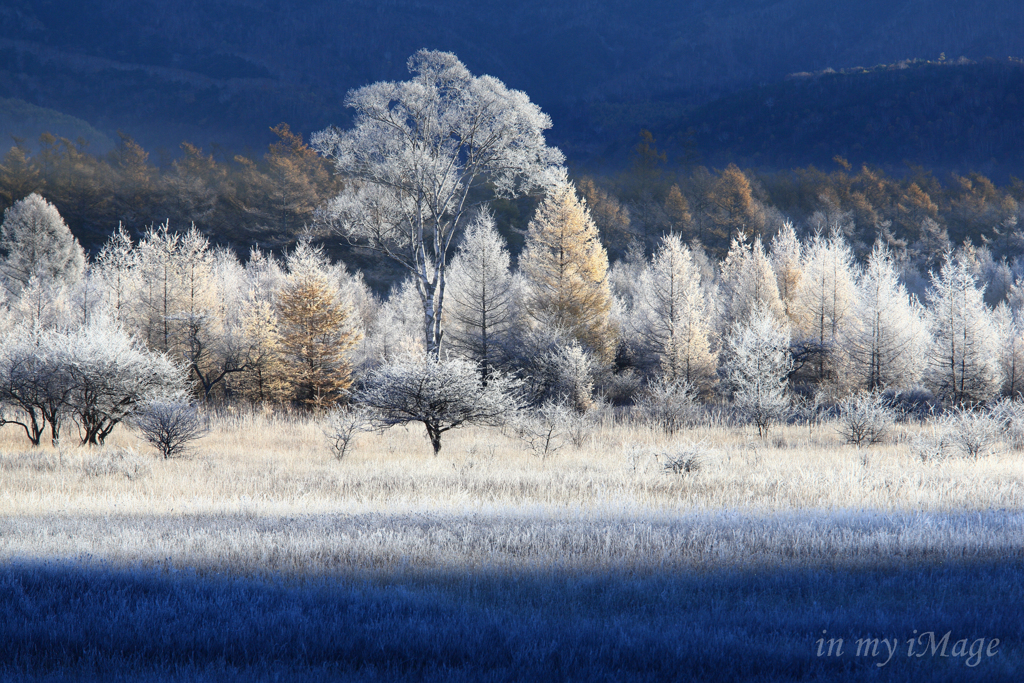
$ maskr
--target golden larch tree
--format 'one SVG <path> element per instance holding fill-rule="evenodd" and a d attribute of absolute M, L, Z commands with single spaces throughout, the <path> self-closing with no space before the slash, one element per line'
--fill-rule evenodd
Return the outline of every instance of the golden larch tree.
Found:
<path fill-rule="evenodd" d="M 277 312 L 280 329 L 280 341 L 288 371 L 288 379 L 296 391 L 296 398 L 316 410 L 323 410 L 341 401 L 352 382 L 352 371 L 349 354 L 363 335 L 354 327 L 351 307 L 341 297 L 338 286 L 326 272 L 311 268 L 292 272 L 280 292 L 277 303 Z"/>
<path fill-rule="evenodd" d="M 243 334 L 249 347 L 249 361 L 245 370 L 241 373 L 238 383 L 238 391 L 243 398 L 255 404 L 276 403 L 285 400 L 291 388 L 288 381 L 288 369 L 285 363 L 277 311 L 270 301 L 255 296 L 255 292 L 251 292 L 242 315 Z"/>
<path fill-rule="evenodd" d="M 599 359 L 606 362 L 614 358 L 618 334 L 610 319 L 612 298 L 607 278 L 608 262 L 607 254 L 599 239 L 597 227 L 591 218 L 585 202 L 577 196 L 574 185 L 564 177 L 548 193 L 528 227 L 525 248 L 520 258 L 520 269 L 526 280 L 525 310 L 533 325 L 557 328 L 576 340 Z"/>

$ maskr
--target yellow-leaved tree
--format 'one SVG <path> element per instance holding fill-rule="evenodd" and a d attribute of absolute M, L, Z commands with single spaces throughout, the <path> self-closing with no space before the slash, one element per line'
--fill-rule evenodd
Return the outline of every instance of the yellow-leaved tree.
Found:
<path fill-rule="evenodd" d="M 296 390 L 296 399 L 318 411 L 331 407 L 341 401 L 352 382 L 350 353 L 363 336 L 355 324 L 352 304 L 346 300 L 337 278 L 338 265 L 332 268 L 321 250 L 301 242 L 288 260 L 289 274 L 278 296 L 277 305 L 281 347 L 284 353 L 289 382 Z"/>
<path fill-rule="evenodd" d="M 577 341 L 598 359 L 608 363 L 614 358 L 617 341 L 617 331 L 610 318 L 612 298 L 607 278 L 608 258 L 585 202 L 578 197 L 574 185 L 564 176 L 548 192 L 528 227 L 525 248 L 518 263 L 526 282 L 524 307 L 532 325 L 556 328 Z"/>

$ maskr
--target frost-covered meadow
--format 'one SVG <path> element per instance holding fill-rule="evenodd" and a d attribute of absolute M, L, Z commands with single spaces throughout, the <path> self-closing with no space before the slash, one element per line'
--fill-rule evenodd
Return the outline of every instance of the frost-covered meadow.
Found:
<path fill-rule="evenodd" d="M 984 458 L 955 457 L 923 463 L 916 438 L 930 427 L 901 424 L 888 444 L 864 449 L 844 444 L 833 424 L 786 426 L 765 442 L 750 428 L 707 426 L 668 435 L 606 416 L 583 441 L 541 457 L 509 430 L 475 428 L 454 432 L 437 457 L 419 427 L 360 435 L 343 461 L 333 458 L 314 419 L 257 412 L 224 412 L 188 458 L 164 460 L 128 430 L 101 449 L 27 449 L 9 426 L 0 433 L 2 639 L 8 646 L 0 661 L 7 679 L 293 680 L 685 680 L 713 675 L 724 680 L 1009 680 L 1020 666 L 1021 560 L 1024 553 L 1024 457 L 1000 444 Z M 1001 640 L 991 657 L 906 656 L 913 630 L 942 637 Z M 899 637 L 901 651 L 890 659 L 850 655 L 850 642 L 868 637 Z M 699 453 L 699 470 L 677 474 L 664 468 L 669 454 Z M 817 656 L 821 632 L 848 641 L 844 656 Z"/>

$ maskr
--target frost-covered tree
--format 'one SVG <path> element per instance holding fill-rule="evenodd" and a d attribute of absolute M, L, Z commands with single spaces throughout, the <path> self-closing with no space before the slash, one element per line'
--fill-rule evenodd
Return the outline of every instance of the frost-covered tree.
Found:
<path fill-rule="evenodd" d="M 181 267 L 179 256 L 181 252 L 181 235 L 170 230 L 169 221 L 159 226 L 150 228 L 138 245 L 136 263 L 133 273 L 139 286 L 132 327 L 142 336 L 150 347 L 165 352 L 171 351 L 178 342 L 181 322 L 180 314 L 183 291 Z"/>
<path fill-rule="evenodd" d="M 243 371 L 238 375 L 237 389 L 242 398 L 256 404 L 276 403 L 286 399 L 290 388 L 287 377 L 287 369 L 285 365 L 277 312 L 274 304 L 253 292 L 244 304 L 241 316 L 242 332 L 248 352 L 247 362 Z"/>
<path fill-rule="evenodd" d="M 698 272 L 688 247 L 683 244 L 680 236 L 672 234 L 663 238 L 650 266 L 641 274 L 635 310 L 635 328 L 658 357 L 663 375 L 670 382 L 683 381 L 695 385 L 704 384 L 714 373 L 717 366 L 717 354 L 711 350 L 709 312 Z"/>
<path fill-rule="evenodd" d="M 758 307 L 767 310 L 780 321 L 785 320 L 785 313 L 780 297 L 775 275 L 759 236 L 750 244 L 742 235 L 732 240 L 731 247 L 721 267 L 720 276 L 721 280 L 719 301 L 724 331 L 737 323 L 743 323 Z"/>
<path fill-rule="evenodd" d="M 515 312 L 513 279 L 509 268 L 510 258 L 504 239 L 495 230 L 493 216 L 485 208 L 469 226 L 464 240 L 451 264 L 448 280 L 449 304 L 445 312 L 448 322 L 446 339 L 453 350 L 478 363 L 485 378 L 489 368 L 499 364 L 501 343 L 514 321 Z"/>
<path fill-rule="evenodd" d="M 514 417 L 522 406 L 519 394 L 519 382 L 498 372 L 492 373 L 484 383 L 474 363 L 461 359 L 436 360 L 430 357 L 414 356 L 383 364 L 368 374 L 364 388 L 354 396 L 356 403 L 374 410 L 374 421 L 381 427 L 418 422 L 423 423 L 435 454 L 440 452 L 442 435 L 451 429 L 470 424 L 499 425 Z"/>
<path fill-rule="evenodd" d="M 508 89 L 501 81 L 489 76 L 474 77 L 452 53 L 422 50 L 411 57 L 407 65 L 413 77 L 410 81 L 377 83 L 349 92 L 345 104 L 355 110 L 354 127 L 348 131 L 330 128 L 312 136 L 312 146 L 335 163 L 338 170 L 356 180 L 329 204 L 326 215 L 346 237 L 384 253 L 410 272 L 422 302 L 425 350 L 436 359 L 440 349 L 448 262 L 457 236 L 474 206 L 491 196 L 512 197 L 547 186 L 564 156 L 556 149 L 546 145 L 543 134 L 552 122 L 523 92 Z"/>
<path fill-rule="evenodd" d="M 0 230 L 0 275 L 7 290 L 14 295 L 19 294 L 32 278 L 44 281 L 56 281 L 65 285 L 74 285 L 81 277 L 85 267 L 84 252 L 55 207 L 38 194 L 32 193 L 6 210 Z"/>
<path fill-rule="evenodd" d="M 49 425 L 52 440 L 56 443 L 60 436 L 60 428 L 66 417 L 76 420 L 84 444 L 101 444 L 112 430 L 141 404 L 149 400 L 178 394 L 184 389 L 185 371 L 164 354 L 154 352 L 113 324 L 99 320 L 72 330 L 46 330 L 33 334 L 26 333 L 7 337 L 0 345 L 0 402 L 15 412 L 3 417 L 4 421 L 22 426 L 31 443 L 38 445 L 44 429 Z"/>
<path fill-rule="evenodd" d="M 836 382 L 842 379 L 836 374 L 842 365 L 843 336 L 852 322 L 856 306 L 856 286 L 853 254 L 841 234 L 836 230 L 827 239 L 818 233 L 805 249 L 801 278 L 790 308 L 800 338 L 817 348 L 812 361 L 818 383 L 828 381 Z"/>
<path fill-rule="evenodd" d="M 365 344 L 367 348 L 368 364 L 372 366 L 380 362 L 394 361 L 406 356 L 424 354 L 422 327 L 422 311 L 418 294 L 410 278 L 399 285 L 392 287 L 389 297 L 382 303 L 368 330 Z"/>
<path fill-rule="evenodd" d="M 803 268 L 801 254 L 802 246 L 792 223 L 787 221 L 771 241 L 770 250 L 770 260 L 776 276 L 776 280 L 780 298 L 787 314 L 792 322 L 792 304 L 800 283 Z"/>
<path fill-rule="evenodd" d="M 788 323 L 780 323 L 775 313 L 763 304 L 753 309 L 745 321 L 735 325 L 725 340 L 727 377 L 733 391 L 733 403 L 740 412 L 756 425 L 760 436 L 766 436 L 774 423 L 778 420 L 789 405 L 787 393 L 788 378 L 793 362 L 789 352 L 790 332 Z"/>
<path fill-rule="evenodd" d="M 858 293 L 854 315 L 856 323 L 846 338 L 854 382 L 861 388 L 872 393 L 886 388 L 908 388 L 917 384 L 924 369 L 926 355 L 930 338 L 920 305 L 909 296 L 898 275 L 892 253 L 880 242 L 876 242 L 858 282 Z"/>
<path fill-rule="evenodd" d="M 129 323 L 131 311 L 139 286 L 135 272 L 138 256 L 131 236 L 120 222 L 118 228 L 104 244 L 94 262 L 92 269 L 103 282 L 103 294 L 106 301 L 105 307 L 116 324 L 125 325 Z"/>
<path fill-rule="evenodd" d="M 1002 380 L 1000 392 L 1003 396 L 1018 400 L 1024 393 L 1024 321 L 1019 310 L 1015 314 L 1005 302 L 1001 302 L 993 312 L 993 321 L 998 342 L 998 361 Z"/>
<path fill-rule="evenodd" d="M 956 405 L 964 406 L 986 401 L 997 392 L 1001 380 L 998 363 L 998 341 L 990 310 L 984 303 L 983 288 L 978 286 L 971 274 L 969 260 L 960 252 L 947 252 L 940 272 L 931 276 L 931 288 L 927 295 L 929 318 L 933 339 L 929 355 L 931 385 L 936 393 L 947 397 Z"/>
<path fill-rule="evenodd" d="M 277 299 L 277 312 L 280 328 L 280 340 L 288 368 L 290 384 L 297 390 L 297 399 L 317 410 L 322 410 L 338 403 L 351 385 L 351 351 L 362 337 L 362 331 L 355 322 L 351 300 L 338 281 L 349 278 L 342 265 L 331 266 L 322 249 L 301 241 L 287 259 L 288 276 Z"/>
<path fill-rule="evenodd" d="M 0 420 L 2 424 L 10 423 L 22 427 L 32 444 L 39 445 L 45 429 L 49 426 L 52 443 L 57 443 L 60 437 L 61 422 L 66 412 L 65 407 L 73 386 L 69 375 L 65 356 L 59 352 L 60 346 L 54 343 L 57 333 L 51 330 L 34 334 L 26 333 L 8 335 L 0 345 L 0 405 L 14 412 L 9 413 L 5 410 Z"/>
<path fill-rule="evenodd" d="M 523 307 L 533 326 L 562 330 L 568 338 L 575 340 L 603 363 L 614 359 L 617 334 L 610 317 L 612 298 L 607 276 L 608 266 L 607 255 L 585 204 L 577 195 L 573 184 L 563 175 L 559 181 L 547 194 L 528 227 L 525 247 L 518 262 L 525 286 Z"/>

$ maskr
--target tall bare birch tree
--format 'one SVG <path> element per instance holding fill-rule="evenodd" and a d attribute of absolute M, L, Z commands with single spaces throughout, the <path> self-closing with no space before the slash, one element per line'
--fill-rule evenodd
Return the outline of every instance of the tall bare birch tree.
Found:
<path fill-rule="evenodd" d="M 400 82 L 380 82 L 349 92 L 345 103 L 356 111 L 352 130 L 327 129 L 312 136 L 312 146 L 334 162 L 338 171 L 354 179 L 329 205 L 323 216 L 342 234 L 390 257 L 411 273 L 421 300 L 426 352 L 435 358 L 439 357 L 447 270 L 454 239 L 468 218 L 470 209 L 495 195 L 508 198 L 547 187 L 564 158 L 560 151 L 545 144 L 543 132 L 551 127 L 551 120 L 522 92 L 508 89 L 500 80 L 489 76 L 473 76 L 454 54 L 421 49 L 408 60 L 412 80 Z"/>

